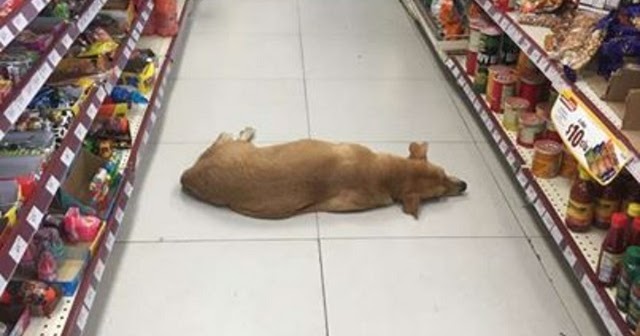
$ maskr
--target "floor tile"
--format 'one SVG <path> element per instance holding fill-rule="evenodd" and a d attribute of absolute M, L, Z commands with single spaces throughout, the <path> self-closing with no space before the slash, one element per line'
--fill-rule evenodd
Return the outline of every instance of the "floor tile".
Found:
<path fill-rule="evenodd" d="M 478 142 L 487 142 L 488 140 L 487 136 L 484 131 L 484 125 L 480 125 L 480 119 L 475 116 L 475 112 L 466 104 L 466 100 L 454 85 L 457 84 L 447 83 L 450 84 L 446 86 L 448 95 L 465 125 L 473 141 Z"/>
<path fill-rule="evenodd" d="M 557 292 L 575 323 L 582 336 L 596 336 L 608 334 L 589 300 L 568 267 L 562 256 L 559 254 L 557 246 L 550 239 L 540 238 L 533 238 L 531 242 L 545 270 Z"/>
<path fill-rule="evenodd" d="M 239 79 L 262 78 L 298 78 L 302 78 L 302 66 L 299 36 L 276 34 L 220 34 L 190 32 L 186 46 L 189 51 L 182 56 L 180 68 L 177 73 L 177 78 L 197 79 L 220 78 Z"/>
<path fill-rule="evenodd" d="M 222 1 L 201 1 L 196 7 L 194 14 L 194 23 L 191 29 L 192 32 L 238 33 L 267 34 L 273 33 L 280 34 L 299 34 L 299 23 L 296 5 L 296 0 L 245 0 L 241 1 L 233 0 L 224 0 Z"/>
<path fill-rule="evenodd" d="M 431 65 L 433 58 L 421 41 L 414 35 L 406 35 L 370 34 L 372 35 L 303 35 L 302 40 L 306 77 L 312 79 L 415 79 L 440 80 L 440 76 Z"/>
<path fill-rule="evenodd" d="M 232 239 L 266 239 L 317 238 L 316 219 L 313 213 L 286 220 L 274 221 L 254 219 L 237 214 L 225 208 L 214 207 L 196 200 L 182 192 L 179 180 L 182 172 L 191 166 L 208 145 L 200 144 L 193 145 L 177 144 L 159 144 L 154 153 L 146 156 L 144 160 L 150 160 L 148 171 L 140 171 L 132 203 L 127 210 L 126 227 L 125 232 L 119 239 L 130 241 L 193 240 Z"/>
<path fill-rule="evenodd" d="M 467 195 L 427 203 L 422 206 L 419 221 L 401 212 L 401 205 L 396 205 L 372 211 L 346 214 L 335 214 L 319 213 L 320 233 L 322 237 L 436 237 L 523 236 L 522 230 L 503 198 L 488 170 L 481 162 L 480 156 L 472 144 L 431 143 L 429 147 L 429 159 L 444 168 L 449 174 L 460 177 L 469 184 Z M 369 145 L 376 150 L 393 153 L 404 156 L 408 155 L 408 144 L 389 144 L 375 143 Z"/>
<path fill-rule="evenodd" d="M 168 244 L 117 244 L 113 262 L 118 267 L 110 272 L 109 287 L 100 289 L 103 293 L 95 304 L 92 313 L 98 313 L 103 319 L 91 319 L 86 335 L 120 336 L 149 335 L 159 336 L 180 335 L 197 336 L 201 335 L 238 336 L 271 335 L 276 336 L 325 335 L 321 286 L 316 242 L 252 242 L 226 243 Z"/>
<path fill-rule="evenodd" d="M 323 35 L 330 34 L 387 34 L 410 35 L 416 32 L 408 16 L 404 11 L 402 6 L 398 6 L 397 1 L 379 0 L 355 1 L 330 1 L 302 0 L 299 3 L 301 22 L 301 34 L 319 34 Z"/>
<path fill-rule="evenodd" d="M 308 127 L 303 84 L 301 80 L 179 80 L 171 92 L 166 111 L 171 111 L 165 114 L 166 119 L 162 126 L 160 141 L 165 142 L 191 143 L 196 142 L 209 144 L 222 132 L 238 132 L 246 126 L 251 126 L 257 129 L 256 138 L 262 141 L 276 141 L 291 140 L 308 137 Z"/>
<path fill-rule="evenodd" d="M 488 143 L 478 143 L 477 145 L 483 158 L 485 163 L 489 166 L 490 170 L 504 194 L 508 202 L 515 207 L 520 207 L 526 205 L 527 202 L 522 193 L 520 185 L 516 182 L 513 174 L 506 165 L 505 159 L 498 153 L 494 143 L 486 142 Z M 493 142 L 493 139 L 488 140 Z"/>
<path fill-rule="evenodd" d="M 467 141 L 471 139 L 463 122 L 441 84 L 428 81 L 385 80 L 373 81 L 347 80 L 307 80 L 307 86 L 311 131 L 312 137 L 328 138 L 340 140 L 367 141 L 413 141 L 422 139 L 432 141 Z"/>
<path fill-rule="evenodd" d="M 442 335 L 483 335 L 500 336 L 578 335 L 577 331 L 540 267 L 526 241 L 522 239 L 505 238 L 501 239 L 467 239 L 331 240 L 322 242 L 322 249 L 329 329 L 329 334 L 333 336 Z"/>

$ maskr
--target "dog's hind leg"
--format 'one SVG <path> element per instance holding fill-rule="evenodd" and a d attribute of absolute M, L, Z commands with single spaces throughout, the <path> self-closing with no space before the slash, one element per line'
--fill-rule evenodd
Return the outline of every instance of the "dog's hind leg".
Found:
<path fill-rule="evenodd" d="M 238 140 L 240 141 L 251 142 L 255 136 L 256 131 L 254 128 L 250 127 L 245 127 L 239 134 Z"/>

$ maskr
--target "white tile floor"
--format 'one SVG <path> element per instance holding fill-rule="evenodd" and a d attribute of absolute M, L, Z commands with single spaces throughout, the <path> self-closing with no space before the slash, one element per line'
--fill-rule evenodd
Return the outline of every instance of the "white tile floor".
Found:
<path fill-rule="evenodd" d="M 135 197 L 128 210 L 126 222 L 90 321 L 88 335 L 171 335 L 290 336 L 485 335 L 603 335 L 603 331 L 573 280 L 538 226 L 470 113 L 448 82 L 397 0 L 199 0 L 179 71 L 152 149 L 140 173 Z M 468 196 L 424 205 L 419 222 L 403 215 L 398 207 L 348 215 L 312 214 L 283 221 L 258 221 L 198 203 L 180 192 L 179 175 L 220 131 L 237 131 L 246 124 L 258 128 L 258 141 L 268 143 L 309 137 L 362 142 L 376 149 L 405 155 L 409 140 L 430 140 L 430 157 L 470 183 Z"/>

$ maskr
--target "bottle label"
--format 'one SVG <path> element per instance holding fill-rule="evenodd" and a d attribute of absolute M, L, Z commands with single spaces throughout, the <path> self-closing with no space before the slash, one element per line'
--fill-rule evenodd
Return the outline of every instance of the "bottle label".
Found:
<path fill-rule="evenodd" d="M 620 201 L 612 200 L 598 199 L 596 203 L 595 211 L 595 215 L 598 221 L 605 222 L 609 222 L 613 213 L 617 211 L 620 205 Z"/>
<path fill-rule="evenodd" d="M 617 287 L 616 292 L 616 303 L 621 310 L 626 311 L 627 309 L 630 292 L 630 286 L 629 282 L 628 275 L 625 269 L 623 267 L 621 274 Z"/>
<path fill-rule="evenodd" d="M 599 267 L 598 272 L 598 278 L 602 283 L 610 284 L 614 282 L 618 274 L 620 265 L 623 255 L 624 254 L 614 254 L 606 251 L 602 251 L 600 259 Z"/>
<path fill-rule="evenodd" d="M 592 204 L 586 203 L 581 203 L 570 199 L 568 203 L 567 213 L 566 214 L 567 218 L 574 222 L 577 222 L 584 225 L 590 225 L 593 219 L 594 212 Z"/>

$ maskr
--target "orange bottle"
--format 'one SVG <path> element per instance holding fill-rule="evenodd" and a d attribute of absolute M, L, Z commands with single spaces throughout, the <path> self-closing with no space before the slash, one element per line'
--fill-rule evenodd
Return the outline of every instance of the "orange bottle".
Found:
<path fill-rule="evenodd" d="M 579 171 L 579 176 L 574 182 L 571 189 L 565 220 L 567 227 L 571 230 L 577 232 L 583 232 L 588 231 L 593 222 L 594 216 L 594 205 L 595 201 L 593 195 L 594 187 L 590 177 L 586 171 L 582 167 Z"/>

